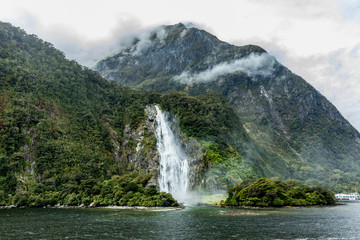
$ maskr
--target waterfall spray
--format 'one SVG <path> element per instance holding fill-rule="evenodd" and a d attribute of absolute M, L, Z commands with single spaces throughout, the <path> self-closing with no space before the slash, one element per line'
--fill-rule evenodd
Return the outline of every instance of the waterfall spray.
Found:
<path fill-rule="evenodd" d="M 180 202 L 186 202 L 187 194 L 188 190 L 189 168 L 188 156 L 187 155 L 182 148 L 180 143 L 173 132 L 170 127 L 170 123 L 166 120 L 166 113 L 161 112 L 158 106 L 155 106 L 157 112 L 156 119 L 157 126 L 156 127 L 156 131 L 157 147 L 160 157 L 160 170 L 159 183 L 160 191 L 168 192 L 172 194 L 174 198 Z"/>

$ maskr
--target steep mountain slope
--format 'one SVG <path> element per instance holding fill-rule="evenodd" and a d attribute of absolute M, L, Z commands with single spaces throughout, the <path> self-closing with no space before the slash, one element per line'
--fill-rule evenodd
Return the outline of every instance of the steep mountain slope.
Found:
<path fill-rule="evenodd" d="M 155 176 L 157 170 L 156 149 L 152 132 L 143 128 L 147 126 L 144 109 L 149 102 L 150 95 L 111 84 L 93 71 L 85 68 L 73 61 L 66 60 L 62 53 L 33 35 L 28 35 L 22 30 L 0 21 L 0 205 L 39 206 L 59 204 L 76 205 L 93 203 L 103 205 L 172 205 L 177 204 L 171 196 L 163 193 L 159 194 L 156 189 L 149 185 L 156 185 Z M 134 151 L 139 140 L 139 131 L 150 136 L 143 143 L 143 151 Z M 160 94 L 154 94 L 155 99 Z M 156 166 L 150 169 L 151 164 Z"/>
<path fill-rule="evenodd" d="M 175 75 L 181 74 L 185 71 L 190 71 L 197 72 L 205 70 L 216 64 L 228 61 L 236 58 L 240 58 L 254 52 L 259 53 L 265 52 L 264 50 L 256 46 L 249 45 L 241 48 L 219 41 L 216 37 L 211 35 L 204 31 L 193 28 L 187 28 L 181 24 L 176 25 L 160 27 L 152 32 L 145 33 L 138 38 L 135 38 L 129 46 L 125 46 L 123 51 L 98 63 L 95 68 L 99 72 L 108 80 L 114 80 L 120 82 L 124 85 L 134 86 L 139 85 L 146 85 L 147 90 L 152 83 L 160 81 L 162 85 L 166 83 Z M 175 83 L 171 82 L 171 87 L 156 85 L 156 89 L 161 87 L 163 91 L 173 90 Z"/>
<path fill-rule="evenodd" d="M 76 205 L 93 203 L 100 205 L 172 205 L 176 203 L 169 194 L 157 192 L 159 169 L 159 154 L 156 147 L 155 127 L 155 117 L 151 110 L 156 104 L 162 109 L 172 113 L 167 115 L 171 117 L 172 127 L 185 151 L 191 156 L 190 188 L 228 187 L 245 177 L 254 176 L 255 169 L 261 173 L 263 165 L 258 164 L 257 168 L 247 168 L 247 162 L 242 156 L 243 145 L 251 143 L 239 118 L 235 112 L 219 94 L 208 93 L 193 97 L 182 93 L 174 92 L 167 94 L 135 90 L 106 81 L 97 73 L 65 58 L 63 54 L 48 43 L 9 24 L 0 22 L 0 205 L 39 206 L 59 204 Z M 224 171 L 217 172 L 211 167 L 226 159 L 229 165 L 220 164 L 225 170 L 232 169 L 231 173 Z M 236 171 L 245 166 L 247 171 Z M 229 139 L 233 140 L 230 145 L 226 144 Z"/>
<path fill-rule="evenodd" d="M 236 144 L 236 138 L 228 138 L 223 145 L 233 147 L 236 153 L 232 157 L 229 150 L 222 156 L 219 150 L 213 147 L 207 148 L 205 156 L 215 153 L 221 156 L 217 160 L 209 160 L 211 166 L 209 171 L 216 177 L 221 176 L 221 172 L 227 172 L 231 169 L 225 166 L 239 166 L 239 162 L 231 164 L 232 159 L 243 158 L 243 167 L 235 167 L 236 171 L 240 171 L 235 180 L 250 176 L 276 176 L 282 178 L 297 178 L 303 180 L 308 184 L 323 184 L 335 190 L 356 188 L 360 179 L 360 135 L 325 97 L 299 76 L 294 74 L 259 47 L 250 45 L 239 47 L 225 43 L 205 31 L 179 24 L 160 27 L 135 39 L 119 53 L 100 61 L 95 68 L 103 77 L 134 88 L 153 90 L 164 93 L 174 91 L 181 91 L 190 96 L 198 96 L 202 94 L 216 93 L 224 97 L 236 112 L 239 123 L 246 131 L 247 141 Z M 236 129 L 231 134 L 237 134 Z M 230 179 L 237 175 L 231 175 Z"/>

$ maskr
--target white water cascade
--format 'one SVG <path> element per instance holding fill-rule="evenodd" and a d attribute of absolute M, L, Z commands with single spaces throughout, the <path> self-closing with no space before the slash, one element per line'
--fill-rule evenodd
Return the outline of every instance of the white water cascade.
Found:
<path fill-rule="evenodd" d="M 189 170 L 189 166 L 188 157 L 177 140 L 173 132 L 170 127 L 169 123 L 166 119 L 165 115 L 156 105 L 155 107 L 157 112 L 156 119 L 156 131 L 157 147 L 160 157 L 160 170 L 159 183 L 160 191 L 171 193 L 175 199 L 179 202 L 185 203 L 187 199 L 188 188 Z"/>

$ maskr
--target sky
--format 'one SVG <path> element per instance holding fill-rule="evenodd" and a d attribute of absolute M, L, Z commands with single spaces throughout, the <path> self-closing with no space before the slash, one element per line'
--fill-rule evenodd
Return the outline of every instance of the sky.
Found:
<path fill-rule="evenodd" d="M 159 26 L 180 23 L 191 23 L 215 35 L 220 39 L 235 45 L 255 44 L 262 47 L 293 72 L 301 76 L 334 104 L 347 120 L 360 132 L 360 0 L 226 0 L 222 1 L 204 0 L 183 0 L 179 1 L 161 0 L 104 0 L 100 1 L 86 0 L 0 0 L 0 20 L 22 28 L 30 34 L 34 34 L 51 43 L 57 48 L 64 52 L 67 57 L 89 67 L 106 56 L 116 53 L 120 42 L 128 36 Z"/>

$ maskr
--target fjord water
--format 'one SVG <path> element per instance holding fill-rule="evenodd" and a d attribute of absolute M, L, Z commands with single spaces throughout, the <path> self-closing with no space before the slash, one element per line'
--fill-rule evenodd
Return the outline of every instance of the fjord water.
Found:
<path fill-rule="evenodd" d="M 342 206 L 268 210 L 250 210 L 228 209 L 212 207 L 188 207 L 183 210 L 165 211 L 133 210 L 125 210 L 101 208 L 85 209 L 0 209 L 0 239 L 141 239 L 360 239 L 360 202 L 354 202 Z"/>
<path fill-rule="evenodd" d="M 187 193 L 189 174 L 189 168 L 188 157 L 182 148 L 180 143 L 171 129 L 171 122 L 167 121 L 166 114 L 161 111 L 158 106 L 155 106 L 157 114 L 156 117 L 156 129 L 157 149 L 159 153 L 160 157 L 160 166 L 159 185 L 160 191 L 165 192 L 171 193 L 175 199 L 182 203 L 186 202 L 187 198 Z"/>

